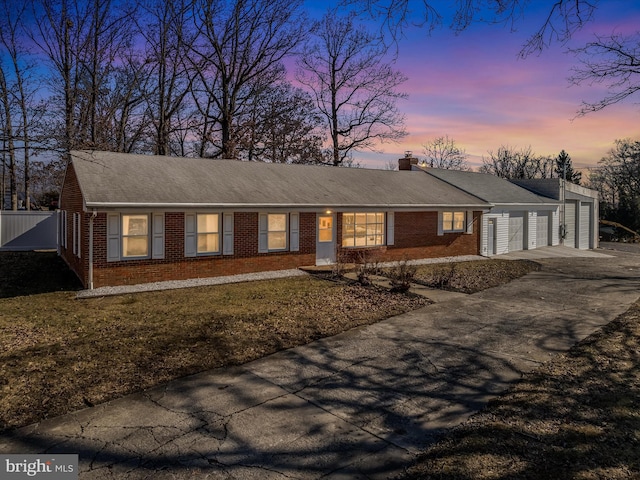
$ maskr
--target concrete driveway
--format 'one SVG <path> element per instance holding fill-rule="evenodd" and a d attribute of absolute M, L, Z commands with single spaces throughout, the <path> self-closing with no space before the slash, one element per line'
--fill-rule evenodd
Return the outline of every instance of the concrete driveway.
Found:
<path fill-rule="evenodd" d="M 624 252 L 611 252 L 591 258 L 540 258 L 543 269 L 503 286 L 472 295 L 458 295 L 421 309 L 234 368 L 216 370 L 174 381 L 157 388 L 27 427 L 0 437 L 0 453 L 80 453 L 81 478 L 236 478 L 240 479 L 327 478 L 392 478 L 413 461 L 418 452 L 449 427 L 459 424 L 531 369 L 568 348 L 627 309 L 640 296 L 640 255 Z"/>

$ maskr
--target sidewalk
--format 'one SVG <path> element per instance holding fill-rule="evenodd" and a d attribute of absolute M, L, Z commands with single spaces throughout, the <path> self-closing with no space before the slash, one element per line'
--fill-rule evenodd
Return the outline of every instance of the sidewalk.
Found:
<path fill-rule="evenodd" d="M 543 269 L 503 286 L 472 295 L 459 295 L 409 313 L 270 356 L 236 368 L 225 368 L 187 377 L 150 390 L 24 428 L 0 438 L 0 453 L 80 453 L 81 478 L 233 478 L 244 479 L 321 478 L 390 478 L 402 472 L 418 453 L 446 429 L 463 421 L 528 371 L 579 341 L 626 310 L 640 296 L 640 255 L 622 252 L 607 252 L 610 256 L 540 259 Z"/>

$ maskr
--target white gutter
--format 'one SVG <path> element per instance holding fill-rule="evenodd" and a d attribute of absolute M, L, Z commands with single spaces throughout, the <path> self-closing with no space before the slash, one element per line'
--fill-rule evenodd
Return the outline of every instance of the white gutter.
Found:
<path fill-rule="evenodd" d="M 386 203 L 376 204 L 294 204 L 263 203 L 255 204 L 233 203 L 142 203 L 117 202 L 91 202 L 86 205 L 92 208 L 113 208 L 111 209 L 134 208 L 173 209 L 186 208 L 237 208 L 241 209 L 254 208 L 262 209 L 269 208 L 316 208 L 320 209 L 333 208 L 346 208 L 351 209 L 374 208 L 390 209 L 397 208 L 410 208 L 415 209 L 419 208 L 440 209 L 484 209 L 493 207 L 495 205 L 488 202 L 480 204 L 390 204 Z"/>
<path fill-rule="evenodd" d="M 94 233 L 93 235 L 94 220 L 97 215 L 97 210 L 94 209 L 90 218 L 89 225 L 89 279 L 88 277 L 89 290 L 94 290 L 93 277 L 93 257 Z"/>

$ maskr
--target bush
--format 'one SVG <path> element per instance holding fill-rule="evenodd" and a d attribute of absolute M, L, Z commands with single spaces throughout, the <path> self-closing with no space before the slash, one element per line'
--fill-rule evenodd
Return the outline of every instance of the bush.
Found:
<path fill-rule="evenodd" d="M 410 288 L 411 284 L 414 280 L 417 270 L 416 266 L 408 264 L 407 260 L 403 260 L 389 270 L 388 275 L 390 282 L 392 292 L 407 292 Z"/>

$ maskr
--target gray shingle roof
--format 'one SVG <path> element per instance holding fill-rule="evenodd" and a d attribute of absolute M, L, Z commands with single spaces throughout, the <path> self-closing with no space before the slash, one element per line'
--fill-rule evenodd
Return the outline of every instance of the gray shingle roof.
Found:
<path fill-rule="evenodd" d="M 507 180 L 493 175 L 473 172 L 441 169 L 430 168 L 426 168 L 425 172 L 437 178 L 456 186 L 461 189 L 490 203 L 498 205 L 503 205 L 522 204 L 526 205 L 547 204 L 558 204 L 556 200 L 538 195 Z"/>
<path fill-rule="evenodd" d="M 444 182 L 420 172 L 394 171 L 274 164 L 193 158 L 184 158 L 91 151 L 73 151 L 72 162 L 88 208 L 116 208 L 141 206 L 156 207 L 291 207 L 337 208 L 342 207 L 384 207 L 409 208 L 428 207 L 489 208 L 487 203 Z"/>

